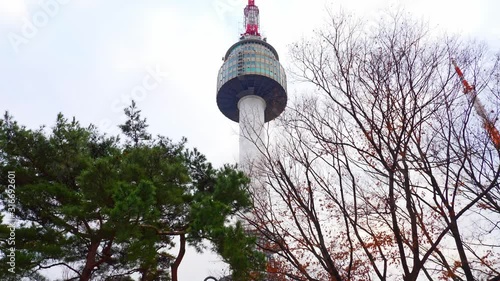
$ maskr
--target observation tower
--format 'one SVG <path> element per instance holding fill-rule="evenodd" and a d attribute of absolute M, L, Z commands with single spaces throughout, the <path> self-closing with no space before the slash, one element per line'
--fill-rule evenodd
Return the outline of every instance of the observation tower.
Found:
<path fill-rule="evenodd" d="M 239 123 L 240 129 L 239 161 L 241 166 L 248 171 L 250 162 L 256 157 L 259 145 L 264 144 L 261 136 L 264 123 L 272 120 L 281 114 L 285 108 L 287 103 L 286 82 L 286 74 L 279 61 L 278 52 L 259 34 L 259 10 L 254 0 L 248 0 L 248 4 L 244 10 L 244 21 L 245 33 L 241 35 L 240 40 L 230 47 L 223 58 L 224 62 L 219 71 L 217 81 L 217 104 L 221 112 L 228 118 Z"/>

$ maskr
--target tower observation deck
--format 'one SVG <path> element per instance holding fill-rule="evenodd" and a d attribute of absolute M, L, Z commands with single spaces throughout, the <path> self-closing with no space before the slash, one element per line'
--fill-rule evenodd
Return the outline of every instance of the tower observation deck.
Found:
<path fill-rule="evenodd" d="M 280 63 L 278 54 L 272 46 L 258 36 L 248 36 L 243 35 L 241 40 L 231 46 L 224 57 L 224 63 L 219 70 L 217 88 L 217 104 L 222 113 L 228 118 L 239 123 L 239 114 L 238 103 L 241 98 L 248 95 L 254 95 L 262 98 L 265 102 L 265 122 L 271 121 L 282 113 L 286 106 L 287 101 L 286 86 L 286 75 L 284 70 Z"/>

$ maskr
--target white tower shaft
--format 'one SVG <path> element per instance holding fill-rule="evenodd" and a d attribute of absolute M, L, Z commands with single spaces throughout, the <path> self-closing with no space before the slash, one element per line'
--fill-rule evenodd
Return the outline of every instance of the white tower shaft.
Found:
<path fill-rule="evenodd" d="M 238 101 L 240 131 L 239 144 L 239 160 L 241 168 L 249 175 L 252 175 L 252 171 L 255 164 L 261 151 L 264 147 L 263 127 L 265 122 L 265 115 L 266 103 L 264 99 L 255 95 L 246 95 Z"/>

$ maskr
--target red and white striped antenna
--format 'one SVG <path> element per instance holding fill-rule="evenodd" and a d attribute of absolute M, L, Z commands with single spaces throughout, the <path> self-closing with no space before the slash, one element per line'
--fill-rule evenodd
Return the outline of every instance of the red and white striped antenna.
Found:
<path fill-rule="evenodd" d="M 242 36 L 260 36 L 259 29 L 259 10 L 257 6 L 255 4 L 255 0 L 248 0 L 248 3 L 244 10 L 244 18 L 245 16 L 244 24 L 245 32 Z"/>
<path fill-rule="evenodd" d="M 481 103 L 477 96 L 477 93 L 474 87 L 470 85 L 466 79 L 465 79 L 463 74 L 461 70 L 453 58 L 451 61 L 460 80 L 463 86 L 463 90 L 466 95 L 468 99 L 473 105 L 477 113 L 481 119 L 484 127 L 487 132 L 490 139 L 493 143 L 496 149 L 500 151 L 500 133 L 495 126 L 495 122 L 489 118 L 484 107 Z"/>

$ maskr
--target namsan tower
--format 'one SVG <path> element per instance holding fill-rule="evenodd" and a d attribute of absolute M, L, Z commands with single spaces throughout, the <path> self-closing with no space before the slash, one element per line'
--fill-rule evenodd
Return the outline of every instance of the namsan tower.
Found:
<path fill-rule="evenodd" d="M 244 23 L 245 33 L 241 35 L 240 40 L 230 47 L 223 58 L 224 62 L 219 71 L 217 83 L 217 104 L 221 112 L 228 118 L 239 123 L 240 128 L 239 161 L 243 169 L 249 172 L 253 161 L 258 154 L 259 145 L 263 145 L 262 131 L 264 123 L 272 120 L 281 114 L 285 108 L 287 103 L 286 80 L 286 74 L 279 61 L 278 52 L 259 34 L 259 10 L 254 0 L 248 0 L 248 4 L 244 9 Z"/>

